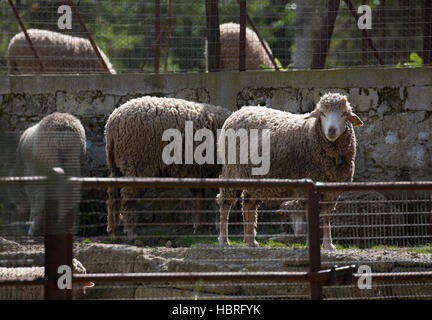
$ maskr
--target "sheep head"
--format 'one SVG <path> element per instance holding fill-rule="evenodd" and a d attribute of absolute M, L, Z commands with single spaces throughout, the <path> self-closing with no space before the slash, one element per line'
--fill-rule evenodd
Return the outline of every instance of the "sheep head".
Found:
<path fill-rule="evenodd" d="M 335 142 L 344 132 L 346 128 L 346 122 L 350 123 L 355 127 L 364 125 L 359 117 L 354 113 L 346 96 L 338 93 L 326 93 L 319 101 L 316 108 L 305 118 L 315 118 L 320 119 L 322 131 L 329 142 Z"/>

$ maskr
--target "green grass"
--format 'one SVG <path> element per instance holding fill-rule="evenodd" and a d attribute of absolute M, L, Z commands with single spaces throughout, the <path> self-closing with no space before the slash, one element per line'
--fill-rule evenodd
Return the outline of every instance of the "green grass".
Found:
<path fill-rule="evenodd" d="M 262 247 L 276 248 L 297 249 L 305 249 L 305 244 L 288 244 L 283 242 L 272 240 L 257 240 L 261 248 Z M 213 236 L 209 236 L 208 238 L 202 237 L 196 237 L 192 236 L 183 239 L 184 246 L 188 247 L 192 247 L 198 244 L 211 244 L 218 245 L 218 240 Z M 247 246 L 244 242 L 242 237 L 233 237 L 229 239 L 231 246 L 245 247 Z"/>
<path fill-rule="evenodd" d="M 371 249 L 378 250 L 402 251 L 418 253 L 432 254 L 432 244 L 428 244 L 426 245 L 422 245 L 406 247 L 402 247 L 390 246 L 382 245 L 372 246 Z"/>
<path fill-rule="evenodd" d="M 367 248 L 367 249 L 376 250 L 387 250 L 391 251 L 410 252 L 419 253 L 432 254 L 432 244 L 427 244 L 425 245 L 417 245 L 402 247 L 387 245 L 372 245 L 372 246 Z M 343 246 L 339 244 L 335 243 L 334 242 L 335 247 L 339 250 L 356 250 L 361 249 L 357 246 L 352 245 L 348 246 Z"/>
<path fill-rule="evenodd" d="M 182 239 L 182 247 L 193 247 L 199 244 L 205 244 L 218 245 L 217 237 L 213 235 L 203 236 L 198 236 L 191 234 L 192 235 L 179 238 L 174 237 L 170 238 L 165 236 L 154 243 L 149 245 L 149 239 L 145 237 L 136 238 L 144 244 L 145 248 L 150 248 L 156 246 L 164 246 L 169 239 L 174 244 L 178 239 Z M 383 250 L 432 254 L 432 243 L 430 244 L 409 246 L 407 247 L 402 247 L 387 245 L 374 245 L 367 248 L 373 250 Z M 258 239 L 259 247 L 272 248 L 295 249 L 306 249 L 305 243 L 292 243 L 288 244 L 284 242 L 272 240 L 262 240 Z M 230 242 L 231 246 L 244 247 L 248 246 L 244 242 L 242 237 L 230 237 Z M 334 242 L 334 244 L 337 250 L 360 250 L 361 248 L 355 245 L 344 246 Z M 103 243 L 113 243 L 108 237 Z M 92 240 L 86 239 L 81 241 L 84 243 L 90 243 Z"/>

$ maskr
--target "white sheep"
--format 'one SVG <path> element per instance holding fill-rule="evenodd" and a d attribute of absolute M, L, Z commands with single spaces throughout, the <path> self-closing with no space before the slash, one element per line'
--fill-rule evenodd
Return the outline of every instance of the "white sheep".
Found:
<path fill-rule="evenodd" d="M 86 138 L 85 131 L 80 121 L 75 117 L 69 114 L 55 112 L 45 117 L 37 124 L 25 130 L 21 136 L 17 150 L 16 161 L 13 176 L 44 176 L 53 168 L 62 173 L 67 177 L 80 176 L 81 172 L 81 167 L 84 161 L 86 152 Z M 18 216 L 26 217 L 30 209 L 30 226 L 27 234 L 32 235 L 41 232 L 45 210 L 45 199 L 48 185 L 26 184 L 24 188 L 9 188 L 9 195 L 13 203 L 17 206 Z M 76 205 L 78 200 L 79 186 L 75 186 L 73 190 L 69 189 L 67 194 L 62 194 L 63 188 L 52 191 L 61 197 L 59 211 L 67 210 Z"/>
<path fill-rule="evenodd" d="M 225 131 L 232 129 L 236 132 L 241 129 L 246 129 L 250 137 L 250 129 L 267 129 L 269 133 L 269 151 L 270 167 L 268 173 L 258 176 L 253 174 L 253 166 L 251 162 L 245 164 L 229 163 L 228 152 L 220 155 L 225 161 L 220 178 L 279 178 L 298 179 L 307 178 L 317 181 L 337 182 L 352 181 L 355 166 L 356 142 L 353 126 L 359 126 L 363 124 L 358 116 L 354 114 L 346 96 L 335 93 L 327 93 L 319 101 L 314 111 L 305 115 L 298 115 L 263 107 L 244 107 L 230 116 L 225 122 L 223 127 Z M 245 242 L 250 246 L 259 246 L 255 239 L 257 220 L 257 203 L 264 198 L 287 197 L 294 196 L 291 191 L 280 188 L 273 188 L 251 189 L 243 188 L 242 197 L 242 205 L 245 233 Z M 228 246 L 228 221 L 229 213 L 236 201 L 236 190 L 221 188 L 217 198 L 220 209 L 220 229 L 219 244 Z M 323 246 L 327 249 L 335 249 L 331 241 L 330 220 L 328 215 L 323 218 L 324 222 Z M 320 204 L 321 213 L 330 213 L 335 203 Z M 339 195 L 335 193 L 324 194 L 323 200 L 335 201 Z M 219 144 L 226 143 L 226 135 L 220 134 Z M 240 147 L 236 144 L 237 152 Z"/>
<path fill-rule="evenodd" d="M 98 58 L 89 40 L 83 38 L 71 36 L 47 30 L 29 29 L 28 34 L 44 68 L 44 73 L 104 73 L 106 72 Z M 8 73 L 13 75 L 22 74 L 38 74 L 42 73 L 39 63 L 34 54 L 23 32 L 15 35 L 10 41 L 7 53 L 8 67 Z M 100 48 L 99 51 L 111 74 L 117 74 L 109 60 Z"/>
<path fill-rule="evenodd" d="M 221 49 L 220 58 L 220 71 L 239 71 L 238 61 L 239 63 L 239 45 L 240 25 L 235 23 L 226 23 L 220 25 L 220 45 Z M 272 62 L 262 45 L 257 35 L 253 30 L 246 28 L 246 70 L 263 70 L 263 68 L 273 68 Z M 208 45 L 206 40 L 205 49 L 205 54 L 206 68 L 208 71 Z M 269 52 L 271 53 L 271 49 L 265 41 L 264 42 Z"/>
<path fill-rule="evenodd" d="M 163 152 L 168 142 L 163 140 L 164 131 L 175 129 L 182 133 L 184 140 L 186 121 L 192 122 L 194 131 L 205 128 L 211 130 L 215 138 L 217 133 L 231 112 L 221 107 L 172 98 L 163 98 L 146 96 L 140 98 L 132 99 L 114 110 L 107 120 L 105 131 L 107 164 L 111 172 L 111 177 L 163 177 L 194 178 L 209 178 L 219 176 L 222 165 L 205 163 L 201 165 L 194 162 L 190 164 L 167 164 L 163 159 Z M 108 188 L 108 221 L 107 232 L 115 239 L 118 235 L 119 218 L 123 219 L 124 232 L 131 241 L 135 236 L 136 214 L 129 214 L 130 211 L 136 211 L 136 202 L 128 199 L 138 199 L 145 191 L 126 187 L 121 189 L 117 188 Z M 199 223 L 199 213 L 201 206 L 202 189 L 193 189 L 198 200 L 193 217 L 194 230 L 196 233 Z M 185 159 L 184 151 L 181 159 Z M 216 137 L 213 144 L 216 145 Z M 192 141 L 195 145 L 199 143 Z"/>

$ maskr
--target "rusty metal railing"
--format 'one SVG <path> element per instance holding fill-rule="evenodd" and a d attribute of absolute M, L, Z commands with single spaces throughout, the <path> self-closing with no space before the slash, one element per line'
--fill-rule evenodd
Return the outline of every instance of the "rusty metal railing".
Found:
<path fill-rule="evenodd" d="M 265 281 L 269 280 L 285 282 L 310 282 L 310 299 L 323 299 L 322 286 L 350 284 L 366 274 L 354 274 L 354 265 L 322 269 L 321 264 L 319 202 L 321 192 L 372 191 L 418 191 L 423 190 L 432 191 L 432 181 L 406 182 L 375 182 L 353 183 L 332 183 L 314 182 L 308 179 L 295 180 L 283 179 L 204 179 L 182 178 L 69 178 L 69 182 L 79 183 L 82 189 L 104 189 L 110 187 L 154 188 L 233 188 L 237 189 L 246 188 L 273 188 L 301 189 L 307 196 L 308 209 L 309 271 L 299 272 L 194 272 L 172 273 L 120 273 L 98 274 L 75 274 L 72 280 L 76 283 L 94 282 L 98 283 L 107 282 L 113 283 L 118 282 L 152 283 L 156 282 L 233 281 Z M 54 235 L 45 235 L 45 277 L 24 281 L 12 280 L 0 281 L 0 286 L 21 285 L 45 285 L 45 299 L 72 299 L 71 291 L 66 292 L 57 288 L 56 284 L 58 276 L 55 272 L 60 264 L 71 264 L 72 255 L 72 235 L 68 234 Z M 423 271 L 419 272 L 404 272 L 376 273 L 370 274 L 375 281 L 411 281 L 432 280 L 432 271 Z M 9 177 L 0 179 L 0 186 L 15 184 L 46 182 L 48 177 Z"/>

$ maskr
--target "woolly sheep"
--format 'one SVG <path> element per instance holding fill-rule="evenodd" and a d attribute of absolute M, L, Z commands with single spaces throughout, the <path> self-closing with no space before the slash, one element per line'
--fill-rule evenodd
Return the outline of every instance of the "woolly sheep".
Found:
<path fill-rule="evenodd" d="M 105 73 L 105 70 L 97 57 L 89 40 L 83 38 L 75 37 L 47 30 L 29 29 L 28 34 L 32 42 L 45 69 L 44 73 Z M 23 32 L 15 35 L 10 41 L 7 54 L 8 64 L 8 73 L 13 75 L 22 74 L 40 74 L 41 72 L 39 63 L 29 45 Z M 111 74 L 117 74 L 109 60 L 103 52 L 99 48 L 99 51 Z"/>
<path fill-rule="evenodd" d="M 145 96 L 128 101 L 114 110 L 107 120 L 105 131 L 107 164 L 113 177 L 127 176 L 132 177 L 153 177 L 206 178 L 217 177 L 221 169 L 221 165 L 213 164 L 165 164 L 162 157 L 164 148 L 169 143 L 162 141 L 163 133 L 170 129 L 177 129 L 184 135 L 186 121 L 192 121 L 194 131 L 204 128 L 210 129 L 215 137 L 230 112 L 224 108 L 207 104 L 192 102 L 180 99 Z M 131 241 L 135 236 L 135 227 L 136 215 L 127 213 L 134 210 L 135 203 L 125 199 L 138 199 L 145 191 L 126 187 L 121 190 L 117 188 L 108 188 L 108 222 L 107 231 L 114 240 L 118 236 L 117 229 L 119 224 L 120 210 L 124 228 L 124 232 Z M 194 230 L 196 233 L 199 223 L 199 211 L 201 207 L 200 199 L 203 195 L 201 189 L 193 189 L 197 198 L 196 209 L 193 215 Z M 123 199 L 117 202 L 113 199 Z M 213 142 L 216 146 L 217 139 Z"/>
<path fill-rule="evenodd" d="M 44 175 L 52 168 L 60 168 L 56 171 L 64 173 L 65 177 L 80 176 L 82 164 L 85 158 L 86 150 L 86 140 L 85 131 L 80 121 L 75 117 L 69 114 L 55 112 L 45 117 L 37 124 L 25 130 L 21 136 L 17 150 L 17 156 L 13 175 L 35 176 Z M 29 236 L 40 232 L 43 223 L 42 220 L 45 209 L 45 200 L 46 186 L 28 184 L 23 188 L 13 188 L 9 190 L 9 195 L 12 201 L 16 205 L 19 217 L 26 217 L 30 210 L 30 227 L 28 231 Z M 73 197 L 78 193 L 77 186 L 74 190 L 68 189 L 68 194 L 62 194 L 63 188 L 59 188 L 58 193 L 63 197 L 67 197 L 61 202 L 61 211 L 71 209 L 70 206 L 74 206 L 78 200 Z"/>
<path fill-rule="evenodd" d="M 239 45 L 240 25 L 235 23 L 227 23 L 220 25 L 220 45 L 221 49 L 220 58 L 220 70 L 225 71 L 238 71 L 239 51 Z M 253 30 L 246 28 L 246 70 L 263 70 L 263 66 L 266 68 L 273 68 L 273 65 L 265 50 L 262 46 L 257 35 Z M 208 71 L 208 45 L 206 40 L 205 53 L 206 68 Z M 265 41 L 264 42 L 269 52 L 271 53 L 271 49 Z"/>
<path fill-rule="evenodd" d="M 228 153 L 219 155 L 226 160 L 219 178 L 281 178 L 298 179 L 307 178 L 317 181 L 335 182 L 340 181 L 352 181 L 355 165 L 356 141 L 353 125 L 358 126 L 363 124 L 358 116 L 354 114 L 346 96 L 335 93 L 327 93 L 320 99 L 315 110 L 309 114 L 298 115 L 263 107 L 244 107 L 230 116 L 224 124 L 223 129 L 231 129 L 235 132 L 240 129 L 268 129 L 270 134 L 269 143 L 270 169 L 268 173 L 260 176 L 252 175 L 253 169 L 250 162 L 245 164 L 229 164 Z M 293 196 L 292 192 L 278 188 L 250 189 L 244 188 L 242 194 L 242 206 L 245 232 L 244 239 L 249 246 L 259 246 L 255 239 L 257 220 L 257 202 L 264 198 L 287 197 Z M 217 198 L 220 209 L 220 229 L 219 244 L 228 246 L 228 219 L 229 213 L 236 201 L 236 190 L 221 188 Z M 324 229 L 323 244 L 326 249 L 335 249 L 331 241 L 329 218 L 328 214 L 324 219 Z M 320 204 L 321 213 L 328 213 L 332 211 L 333 203 Z M 323 200 L 336 201 L 338 194 L 334 193 L 323 195 Z M 218 143 L 222 143 L 226 136 L 221 134 Z"/>

